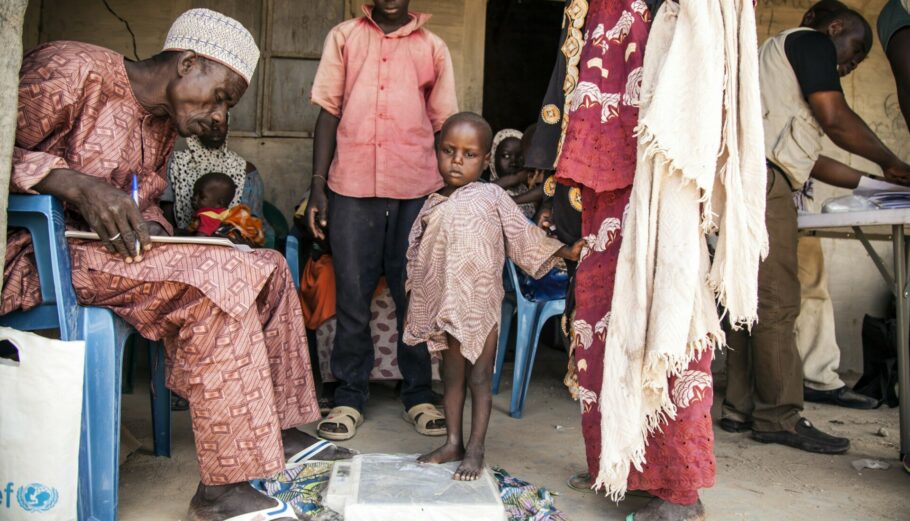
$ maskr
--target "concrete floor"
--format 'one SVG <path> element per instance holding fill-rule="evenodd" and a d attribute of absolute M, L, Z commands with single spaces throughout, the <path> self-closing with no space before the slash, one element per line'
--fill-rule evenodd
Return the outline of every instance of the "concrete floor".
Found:
<path fill-rule="evenodd" d="M 807 403 L 805 416 L 827 432 L 850 437 L 854 443 L 848 455 L 826 456 L 808 454 L 784 447 L 760 445 L 745 435 L 732 435 L 716 429 L 717 485 L 701 494 L 710 520 L 749 520 L 904 521 L 910 519 L 910 477 L 901 471 L 898 459 L 898 410 L 855 411 Z M 631 497 L 618 506 L 598 494 L 574 492 L 565 485 L 566 478 L 583 468 L 584 448 L 580 431 L 578 405 L 569 398 L 561 383 L 565 365 L 565 353 L 542 347 L 538 357 L 524 418 L 516 421 L 507 415 L 511 385 L 505 381 L 503 392 L 496 396 L 488 440 L 487 462 L 501 466 L 517 476 L 558 493 L 557 505 L 572 520 L 624 520 L 626 514 L 641 506 L 645 500 Z M 195 490 L 198 479 L 188 413 L 174 413 L 173 457 L 167 460 L 146 454 L 152 443 L 145 382 L 139 380 L 135 394 L 124 397 L 123 422 L 145 447 L 130 456 L 121 469 L 120 494 L 120 518 L 124 521 L 166 521 L 184 519 L 188 503 Z M 420 453 L 437 446 L 440 440 L 420 436 L 402 420 L 392 387 L 376 383 L 366 415 L 367 421 L 348 445 L 363 452 Z M 855 472 L 850 463 L 861 458 L 881 459 L 893 465 L 889 470 Z M 507 364 L 504 377 L 511 378 L 511 369 Z M 715 395 L 715 414 L 721 395 Z M 305 429 L 312 433 L 314 425 Z"/>

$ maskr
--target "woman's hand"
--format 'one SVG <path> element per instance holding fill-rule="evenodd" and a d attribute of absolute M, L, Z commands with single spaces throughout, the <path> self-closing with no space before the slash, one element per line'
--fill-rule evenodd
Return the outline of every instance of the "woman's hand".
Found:
<path fill-rule="evenodd" d="M 539 210 L 536 218 L 536 222 L 537 226 L 545 231 L 549 234 L 553 232 L 555 228 L 552 221 L 552 208 L 545 207 Z"/>
<path fill-rule="evenodd" d="M 252 241 L 252 240 L 242 235 L 234 226 L 227 224 L 223 224 L 210 236 L 214 237 L 225 238 L 231 241 L 233 244 L 244 245 L 254 248 L 260 247 Z M 206 236 L 198 231 L 195 236 Z"/>
<path fill-rule="evenodd" d="M 545 171 L 540 169 L 534 169 L 529 172 L 527 179 L 527 184 L 529 188 L 534 188 L 534 187 L 543 183 L 545 175 Z"/>

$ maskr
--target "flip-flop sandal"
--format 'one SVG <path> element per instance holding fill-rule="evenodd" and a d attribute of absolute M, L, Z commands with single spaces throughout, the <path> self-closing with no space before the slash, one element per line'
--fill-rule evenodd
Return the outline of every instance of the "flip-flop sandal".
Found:
<path fill-rule="evenodd" d="M 299 465 L 314 459 L 319 460 L 317 456 L 327 449 L 338 448 L 335 444 L 326 440 L 320 440 L 312 445 L 302 450 L 289 458 L 286 463 L 286 467 L 288 468 Z M 352 456 L 358 454 L 357 450 L 347 449 L 350 452 Z"/>
<path fill-rule="evenodd" d="M 292 507 L 287 503 L 276 498 L 271 498 L 276 502 L 275 506 L 243 514 L 226 519 L 225 521 L 267 521 L 286 518 L 298 519 Z"/>
<path fill-rule="evenodd" d="M 584 471 L 573 475 L 568 479 L 566 483 L 569 488 L 576 491 L 586 493 L 594 493 L 595 491 L 591 488 L 592 482 L 590 472 Z"/>
<path fill-rule="evenodd" d="M 442 436 L 446 434 L 446 430 L 445 426 L 433 428 L 429 427 L 434 421 L 441 420 L 445 420 L 445 416 L 430 403 L 423 403 L 415 406 L 402 413 L 403 419 L 414 426 L 417 432 L 422 435 L 429 436 Z"/>
<path fill-rule="evenodd" d="M 628 515 L 625 519 L 625 521 L 634 521 L 635 517 L 635 513 L 634 512 L 629 514 Z M 699 521 L 703 521 L 705 520 L 705 516 L 701 515 L 698 519 Z"/>
<path fill-rule="evenodd" d="M 364 419 L 362 414 L 354 408 L 345 406 L 336 406 L 330 411 L 328 416 L 317 424 L 317 434 L 323 438 L 334 441 L 343 441 L 348 440 L 354 437 L 356 433 L 356 429 L 363 423 Z M 347 430 L 344 432 L 334 432 L 323 429 L 327 425 L 343 426 Z"/>

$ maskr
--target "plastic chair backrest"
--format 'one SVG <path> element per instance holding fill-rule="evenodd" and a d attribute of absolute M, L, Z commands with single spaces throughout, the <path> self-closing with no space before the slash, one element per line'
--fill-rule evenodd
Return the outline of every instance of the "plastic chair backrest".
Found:
<path fill-rule="evenodd" d="M 270 202 L 264 200 L 263 205 L 263 213 L 266 220 L 271 226 L 275 232 L 276 242 L 288 236 L 290 228 L 287 220 L 280 210 Z"/>
<path fill-rule="evenodd" d="M 287 236 L 285 252 L 285 257 L 292 276 L 295 287 L 299 289 L 300 281 L 300 269 L 299 246 L 299 241 L 297 237 L 292 234 Z"/>
<path fill-rule="evenodd" d="M 526 302 L 534 302 L 526 297 L 521 289 L 522 288 L 517 271 L 518 269 L 512 260 L 507 258 L 506 261 L 506 267 L 512 287 L 517 299 Z"/>
<path fill-rule="evenodd" d="M 82 315 L 79 311 L 71 276 L 71 262 L 66 241 L 63 206 L 54 197 L 47 195 L 32 195 L 10 194 L 8 209 L 8 226 L 26 228 L 31 233 L 43 302 L 29 311 L 16 311 L 3 317 L 2 323 L 23 330 L 29 330 L 59 328 L 61 340 L 75 340 L 80 335 Z"/>

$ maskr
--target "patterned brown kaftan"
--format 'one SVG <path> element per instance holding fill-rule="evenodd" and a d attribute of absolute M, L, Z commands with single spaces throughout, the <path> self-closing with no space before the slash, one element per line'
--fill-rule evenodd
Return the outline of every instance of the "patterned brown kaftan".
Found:
<path fill-rule="evenodd" d="M 319 419 L 301 311 L 287 265 L 277 252 L 263 250 L 248 254 L 228 248 L 191 245 L 156 246 L 141 263 L 126 264 L 96 242 L 70 241 L 73 282 L 80 304 L 108 307 L 148 338 L 165 340 L 169 387 L 189 399 L 202 482 L 209 485 L 233 483 L 267 476 L 285 468 L 280 430 Z M 139 207 L 144 218 L 171 229 L 156 204 L 165 187 L 165 164 L 177 135 L 168 120 L 149 115 L 134 98 L 121 55 L 100 47 L 74 42 L 51 42 L 26 54 L 20 74 L 19 103 L 11 192 L 34 193 L 33 187 L 55 168 L 71 168 L 128 191 L 133 171 L 139 174 Z M 36 305 L 40 300 L 32 246 L 27 232 L 13 232 L 8 243 L 0 314 Z M 69 225 L 81 225 L 77 216 L 71 215 Z"/>

